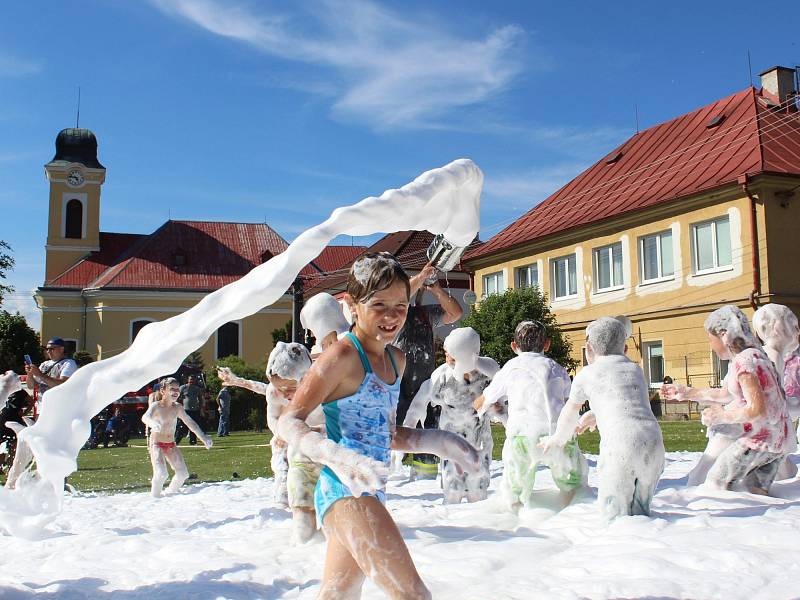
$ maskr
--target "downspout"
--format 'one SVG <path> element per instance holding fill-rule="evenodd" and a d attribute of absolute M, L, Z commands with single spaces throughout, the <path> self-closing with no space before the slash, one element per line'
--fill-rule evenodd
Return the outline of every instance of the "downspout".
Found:
<path fill-rule="evenodd" d="M 85 289 L 82 289 L 80 294 L 82 302 L 82 314 L 81 337 L 81 350 L 85 352 L 86 350 L 86 346 L 87 336 L 86 332 L 87 320 L 87 301 L 85 295 Z"/>
<path fill-rule="evenodd" d="M 753 288 L 750 294 L 750 302 L 751 306 L 754 310 L 758 308 L 761 294 L 761 280 L 760 255 L 758 242 L 757 213 L 756 200 L 749 188 L 748 181 L 748 175 L 739 176 L 738 182 L 741 186 L 750 203 L 751 221 L 752 266 L 753 274 Z"/>

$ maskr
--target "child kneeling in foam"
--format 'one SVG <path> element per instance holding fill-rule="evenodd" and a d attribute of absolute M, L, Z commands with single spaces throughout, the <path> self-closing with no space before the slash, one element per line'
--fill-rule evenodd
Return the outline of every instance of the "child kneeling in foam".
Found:
<path fill-rule="evenodd" d="M 532 494 L 537 469 L 540 464 L 548 465 L 558 489 L 570 496 L 580 487 L 586 485 L 587 473 L 586 462 L 572 433 L 560 447 L 544 450 L 537 445 L 541 439 L 554 432 L 559 415 L 570 392 L 570 379 L 564 368 L 543 354 L 549 350 L 550 342 L 544 324 L 537 321 L 522 321 L 517 325 L 511 347 L 517 355 L 505 364 L 474 404 L 480 415 L 492 405 L 508 400 L 508 419 L 506 423 L 506 438 L 502 453 L 504 469 L 501 487 L 504 499 L 512 511 L 528 505 Z"/>
<path fill-rule="evenodd" d="M 444 460 L 441 467 L 444 502 L 448 504 L 459 503 L 466 497 L 469 503 L 486 499 L 489 486 L 493 444 L 489 414 L 478 415 L 473 406 L 474 402 L 482 393 L 499 369 L 499 365 L 492 358 L 479 356 L 480 348 L 480 335 L 470 327 L 454 329 L 444 341 L 445 362 L 434 371 L 430 379 L 423 383 L 408 409 L 403 425 L 412 428 L 425 419 L 428 404 L 440 407 L 439 430 L 452 432 L 462 437 L 478 450 L 481 458 L 481 471 L 474 474 L 458 469 L 452 461 Z"/>
<path fill-rule="evenodd" d="M 311 365 L 311 357 L 303 344 L 278 342 L 269 356 L 266 372 L 269 384 L 240 378 L 224 367 L 217 369 L 224 386 L 233 386 L 245 388 L 265 396 L 267 405 L 267 423 L 273 434 L 270 444 L 272 451 L 271 465 L 275 480 L 275 501 L 281 504 L 288 504 L 292 512 L 293 522 L 293 538 L 296 543 L 305 543 L 315 535 L 316 528 L 313 496 L 321 466 L 287 443 L 278 433 L 277 423 L 285 408 L 293 398 L 299 384 Z M 307 418 L 308 425 L 318 431 L 322 430 L 324 419 L 321 409 L 313 412 Z"/>
<path fill-rule="evenodd" d="M 579 410 L 588 401 L 594 414 L 601 437 L 600 445 L 598 503 L 602 514 L 608 520 L 627 515 L 648 515 L 651 501 L 664 466 L 664 447 L 661 429 L 650 408 L 648 390 L 641 368 L 625 356 L 625 326 L 618 319 L 603 317 L 589 324 L 586 331 L 586 354 L 589 363 L 574 378 L 567 403 L 561 413 L 555 433 L 540 443 L 546 449 L 562 446 L 572 439 L 579 420 Z"/>

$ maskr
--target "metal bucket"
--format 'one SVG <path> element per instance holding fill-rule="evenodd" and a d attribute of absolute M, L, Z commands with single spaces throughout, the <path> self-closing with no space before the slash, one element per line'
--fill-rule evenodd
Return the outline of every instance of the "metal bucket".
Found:
<path fill-rule="evenodd" d="M 445 239 L 443 235 L 440 234 L 435 236 L 427 250 L 427 256 L 432 265 L 440 272 L 446 272 L 450 271 L 458 265 L 461 257 L 467 247 L 460 247 L 454 245 Z M 425 282 L 430 284 L 436 281 L 435 275 L 433 279 Z"/>

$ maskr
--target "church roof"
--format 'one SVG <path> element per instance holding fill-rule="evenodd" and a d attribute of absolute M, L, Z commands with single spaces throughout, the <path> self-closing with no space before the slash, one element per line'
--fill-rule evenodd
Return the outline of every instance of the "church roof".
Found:
<path fill-rule="evenodd" d="M 762 91 L 751 87 L 673 119 L 637 133 L 484 244 L 467 255 L 467 261 L 500 252 L 547 236 L 598 222 L 736 182 L 740 176 L 762 174 L 800 174 L 800 114 L 791 103 L 779 106 Z"/>
<path fill-rule="evenodd" d="M 100 250 L 91 254 L 52 280 L 44 283 L 43 289 L 80 289 L 89 288 L 141 290 L 213 291 L 240 278 L 261 263 L 282 252 L 288 247 L 288 243 L 268 225 L 261 223 L 236 223 L 170 220 L 150 235 L 100 233 Z M 310 278 L 335 268 L 357 251 L 348 246 L 329 246 L 313 261 L 303 269 L 302 274 Z"/>
<path fill-rule="evenodd" d="M 59 132 L 55 141 L 56 153 L 49 164 L 54 165 L 72 163 L 79 163 L 88 168 L 94 168 L 103 169 L 104 167 L 97 159 L 98 142 L 93 132 L 84 128 L 67 128 Z"/>

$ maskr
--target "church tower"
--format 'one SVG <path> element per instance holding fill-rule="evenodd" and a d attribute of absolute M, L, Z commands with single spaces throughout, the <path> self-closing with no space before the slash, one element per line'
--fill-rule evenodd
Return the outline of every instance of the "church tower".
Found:
<path fill-rule="evenodd" d="M 101 187 L 105 180 L 106 169 L 97 159 L 97 139 L 90 130 L 81 128 L 70 128 L 60 131 L 55 141 L 56 153 L 52 160 L 44 166 L 50 186 L 48 234 L 46 245 L 46 262 L 45 285 L 91 252 L 100 250 L 100 201 Z"/>

